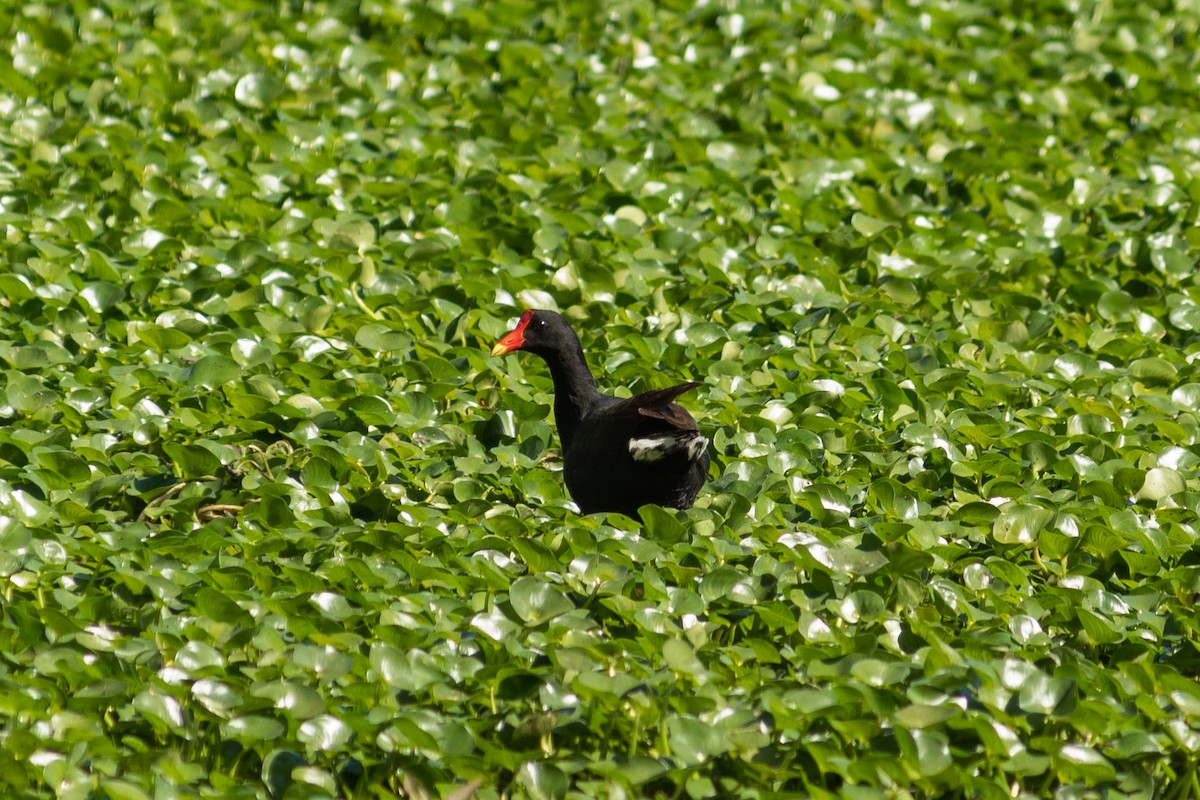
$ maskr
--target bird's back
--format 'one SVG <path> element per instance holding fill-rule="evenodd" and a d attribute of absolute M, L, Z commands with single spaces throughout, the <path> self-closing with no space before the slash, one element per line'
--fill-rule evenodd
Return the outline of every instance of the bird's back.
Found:
<path fill-rule="evenodd" d="M 671 400 L 700 384 L 689 383 L 667 389 L 647 392 L 628 399 L 602 398 L 585 416 L 564 451 L 564 479 L 572 496 L 584 514 L 614 510 L 636 517 L 638 507 L 649 504 L 680 508 L 690 508 L 707 475 L 709 461 L 707 441 L 686 409 Z"/>

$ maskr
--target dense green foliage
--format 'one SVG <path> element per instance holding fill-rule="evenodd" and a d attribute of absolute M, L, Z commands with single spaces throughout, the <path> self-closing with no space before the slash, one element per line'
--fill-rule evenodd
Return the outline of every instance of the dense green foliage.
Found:
<path fill-rule="evenodd" d="M 4 798 L 407 797 L 1200 797 L 1200 557 L 1197 546 L 1200 499 L 1200 226 L 1200 7 L 1194 2 L 677 2 L 439 3 L 81 0 L 5 6 L 0 16 L 9 58 L 0 60 L 0 790 Z M 627 392 L 702 379 L 686 403 L 712 438 L 712 477 L 695 510 L 579 518 L 563 494 L 543 364 L 486 352 L 525 306 L 559 307 L 575 322 L 605 387 Z"/>

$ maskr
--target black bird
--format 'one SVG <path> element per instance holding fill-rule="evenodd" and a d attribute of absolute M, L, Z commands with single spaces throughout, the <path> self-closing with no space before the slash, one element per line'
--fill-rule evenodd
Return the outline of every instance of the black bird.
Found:
<path fill-rule="evenodd" d="M 583 514 L 616 511 L 636 518 L 639 506 L 650 504 L 682 509 L 691 507 L 707 476 L 710 459 L 707 451 L 708 439 L 701 434 L 693 417 L 673 400 L 702 384 L 690 382 L 621 399 L 600 393 L 595 379 L 589 370 L 578 337 L 566 319 L 551 310 L 525 310 L 515 328 L 494 345 L 493 356 L 521 350 L 540 356 L 549 366 L 555 389 L 554 411 L 563 452 L 564 479 L 571 496 Z"/>

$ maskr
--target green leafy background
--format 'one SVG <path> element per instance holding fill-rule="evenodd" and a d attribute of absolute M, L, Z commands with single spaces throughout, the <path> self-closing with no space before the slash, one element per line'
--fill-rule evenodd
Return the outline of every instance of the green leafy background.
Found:
<path fill-rule="evenodd" d="M 441 3 L 79 0 L 5 6 L 0 84 L 0 787 L 9 798 L 632 797 L 1200 797 L 1200 559 L 1198 555 L 1200 106 L 1197 2 L 674 2 Z M 624 393 L 701 379 L 687 403 L 713 441 L 711 479 L 695 510 L 578 518 L 563 493 L 547 371 L 536 359 L 487 355 L 525 306 L 561 308 L 575 323 L 605 386 Z"/>

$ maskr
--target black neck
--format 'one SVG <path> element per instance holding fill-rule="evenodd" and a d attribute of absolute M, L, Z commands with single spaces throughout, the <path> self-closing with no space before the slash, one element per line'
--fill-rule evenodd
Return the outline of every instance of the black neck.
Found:
<path fill-rule="evenodd" d="M 555 389 L 554 409 L 559 436 L 565 450 L 584 416 L 599 394 L 596 382 L 587 365 L 580 343 L 576 339 L 562 352 L 557 353 L 555 358 L 547 359 Z"/>

